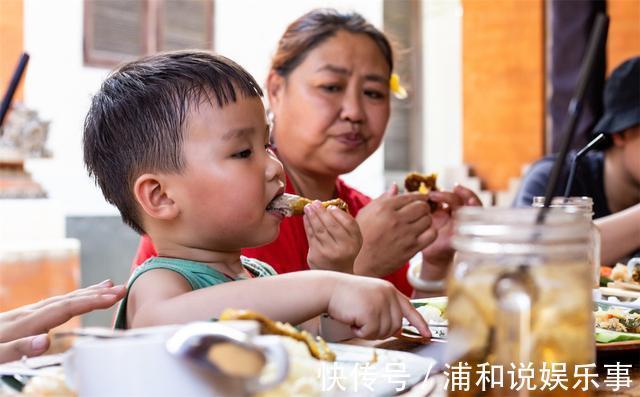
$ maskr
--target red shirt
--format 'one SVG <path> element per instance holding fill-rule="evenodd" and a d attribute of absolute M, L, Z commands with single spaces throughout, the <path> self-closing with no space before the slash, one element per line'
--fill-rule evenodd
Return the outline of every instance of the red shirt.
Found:
<path fill-rule="evenodd" d="M 285 217 L 280 226 L 280 232 L 277 239 L 271 243 L 257 248 L 246 248 L 241 251 L 242 255 L 263 261 L 270 265 L 280 274 L 304 270 L 308 270 L 307 255 L 309 247 L 307 238 L 304 228 L 302 216 Z M 371 201 L 371 198 L 351 187 L 338 178 L 337 183 L 337 196 L 348 204 L 350 214 L 355 217 L 360 210 Z M 411 296 L 412 289 L 407 280 L 408 262 L 399 269 L 384 278 L 392 283 L 407 296 Z M 139 265 L 152 256 L 158 256 L 149 237 L 145 235 L 141 240 L 134 261 L 133 268 Z M 295 191 L 287 176 L 286 192 L 295 194 Z"/>

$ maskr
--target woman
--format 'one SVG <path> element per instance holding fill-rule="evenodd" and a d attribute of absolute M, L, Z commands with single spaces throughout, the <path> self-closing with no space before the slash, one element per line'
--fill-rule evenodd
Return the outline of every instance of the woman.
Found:
<path fill-rule="evenodd" d="M 433 192 L 428 196 L 416 193 L 399 195 L 395 186 L 374 201 L 344 183 L 339 177 L 361 165 L 380 146 L 390 114 L 390 94 L 389 83 L 393 67 L 392 49 L 385 35 L 356 13 L 343 14 L 333 10 L 320 9 L 309 12 L 292 23 L 281 38 L 266 82 L 273 124 L 272 139 L 277 153 L 285 168 L 287 179 L 287 192 L 319 200 L 327 200 L 338 197 L 346 201 L 362 232 L 363 246 L 352 267 L 336 267 L 329 269 L 385 278 L 408 296 L 413 291 L 407 280 L 407 260 L 422 250 L 424 258 L 421 277 L 426 280 L 442 280 L 453 255 L 449 240 L 451 233 L 451 211 L 462 205 L 480 205 L 480 200 L 469 190 L 458 186 L 453 192 Z M 258 258 L 272 265 L 278 273 L 309 269 L 307 262 L 308 244 L 305 231 L 314 229 L 306 216 L 284 219 L 278 239 L 269 245 L 242 251 L 245 256 Z M 155 253 L 150 240 L 143 238 L 134 263 L 139 264 Z M 444 205 L 430 215 L 428 200 Z M 432 283 L 436 289 L 442 283 Z"/>

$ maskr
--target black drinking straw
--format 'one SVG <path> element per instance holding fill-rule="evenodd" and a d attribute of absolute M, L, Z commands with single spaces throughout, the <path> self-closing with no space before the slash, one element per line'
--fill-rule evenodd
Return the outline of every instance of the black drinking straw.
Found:
<path fill-rule="evenodd" d="M 565 198 L 569 197 L 575 176 L 575 172 L 581 158 L 595 147 L 602 141 L 606 138 L 605 133 L 600 133 L 585 146 L 577 152 L 571 163 L 569 176 L 567 182 L 564 193 Z"/>
<path fill-rule="evenodd" d="M 538 213 L 536 223 L 540 224 L 544 223 L 552 198 L 558 184 L 559 178 L 568 153 L 569 147 L 575 133 L 576 126 L 582 109 L 583 100 L 592 71 L 594 62 L 597 54 L 604 48 L 609 19 L 606 15 L 600 13 L 596 17 L 587 48 L 587 52 L 580 69 L 576 90 L 569 104 L 568 111 L 568 118 L 563 127 L 563 140 L 560 151 L 554 163 L 546 190 L 544 204 Z"/>
<path fill-rule="evenodd" d="M 19 60 L 18 64 L 10 82 L 6 92 L 0 105 L 0 127 L 1 127 L 10 107 L 14 95 L 26 67 L 30 56 L 26 53 L 22 53 Z M 0 129 L 0 135 L 2 134 L 2 130 Z"/>

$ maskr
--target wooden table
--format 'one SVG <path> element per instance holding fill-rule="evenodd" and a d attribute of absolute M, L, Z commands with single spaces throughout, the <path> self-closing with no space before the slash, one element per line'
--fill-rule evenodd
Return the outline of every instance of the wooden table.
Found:
<path fill-rule="evenodd" d="M 591 395 L 599 397 L 623 397 L 640 396 L 640 349 L 611 351 L 598 351 L 596 364 L 599 375 L 597 381 L 601 388 Z M 446 342 L 439 340 L 434 340 L 429 344 L 439 344 L 438 348 L 429 348 L 429 345 L 424 345 L 403 341 L 396 338 L 391 338 L 384 340 L 370 341 L 359 339 L 353 339 L 343 343 L 393 350 L 412 352 L 419 355 L 433 358 L 439 363 L 443 363 Z M 441 373 L 430 375 L 429 381 L 418 384 L 409 391 L 400 396 L 405 397 L 421 397 L 425 396 L 434 397 L 447 396 L 443 389 L 447 377 Z M 615 392 L 604 383 L 607 373 L 606 365 L 614 365 L 618 362 L 625 364 L 631 364 L 630 374 L 631 384 L 629 388 L 623 387 Z M 568 396 L 571 391 L 566 391 Z"/>

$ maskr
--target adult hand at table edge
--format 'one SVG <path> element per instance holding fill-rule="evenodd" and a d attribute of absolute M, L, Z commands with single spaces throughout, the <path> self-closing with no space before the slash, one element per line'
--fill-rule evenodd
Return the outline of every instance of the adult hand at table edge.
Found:
<path fill-rule="evenodd" d="M 39 334 L 41 335 L 32 336 L 19 339 L 5 343 L 0 343 L 0 363 L 8 362 L 18 360 L 24 356 L 31 357 L 39 355 L 45 352 L 49 348 L 50 342 L 48 334 Z"/>
<path fill-rule="evenodd" d="M 57 296 L 39 302 L 14 309 L 0 315 L 0 356 L 6 355 L 10 357 L 20 351 L 28 351 L 32 353 L 25 355 L 37 355 L 45 351 L 49 343 L 46 334 L 49 330 L 64 323 L 73 317 L 98 309 L 104 309 L 110 307 L 122 298 L 126 294 L 126 289 L 123 285 L 115 286 L 108 280 L 99 284 L 77 290 L 65 295 Z M 45 347 L 40 334 L 47 339 Z M 34 346 L 29 350 L 29 340 Z M 44 350 L 40 351 L 43 346 Z"/>

